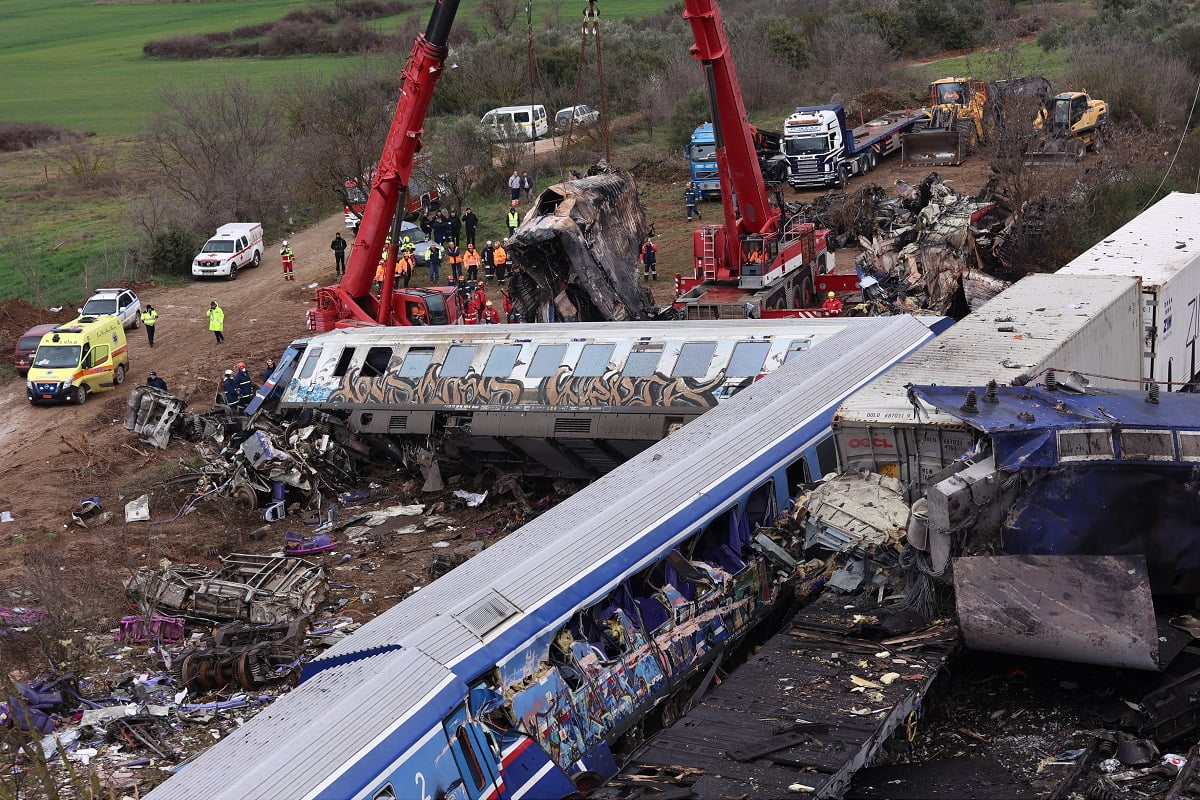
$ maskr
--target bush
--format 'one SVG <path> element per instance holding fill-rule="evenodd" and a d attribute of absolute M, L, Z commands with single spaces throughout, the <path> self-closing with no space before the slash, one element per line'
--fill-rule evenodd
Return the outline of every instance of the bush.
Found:
<path fill-rule="evenodd" d="M 668 126 L 668 144 L 675 149 L 681 149 L 687 146 L 696 127 L 711 118 L 711 109 L 707 93 L 701 89 L 692 89 L 675 103 Z"/>
<path fill-rule="evenodd" d="M 81 138 L 81 134 L 75 133 L 56 125 L 33 122 L 0 122 L 0 152 L 12 152 L 49 144 L 56 144 Z"/>
<path fill-rule="evenodd" d="M 1113 119 L 1137 118 L 1147 128 L 1162 123 L 1182 125 L 1188 114 L 1195 88 L 1195 79 L 1183 58 L 1170 55 L 1154 44 L 1118 37 L 1104 38 L 1088 35 L 1074 41 L 1069 52 L 1068 77 L 1073 85 L 1085 88 L 1092 97 L 1107 101 Z"/>
<path fill-rule="evenodd" d="M 171 226 L 151 236 L 147 254 L 148 268 L 155 274 L 177 275 L 191 278 L 192 261 L 201 242 L 198 236 L 179 227 Z"/>

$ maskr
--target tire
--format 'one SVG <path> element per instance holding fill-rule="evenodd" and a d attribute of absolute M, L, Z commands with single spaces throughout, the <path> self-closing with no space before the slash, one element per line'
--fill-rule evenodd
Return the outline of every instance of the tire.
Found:
<path fill-rule="evenodd" d="M 976 152 L 979 144 L 978 133 L 973 122 L 966 120 L 956 122 L 956 127 L 958 131 L 963 153 L 965 156 Z"/>
<path fill-rule="evenodd" d="M 1097 127 L 1094 133 L 1091 148 L 1095 152 L 1100 152 L 1104 147 L 1104 127 Z"/>
<path fill-rule="evenodd" d="M 126 375 L 126 370 L 124 365 L 118 364 L 114 371 L 114 383 L 117 387 L 124 383 Z"/>
<path fill-rule="evenodd" d="M 252 266 L 256 268 L 261 264 L 261 252 L 256 251 L 253 256 L 252 262 Z"/>
<path fill-rule="evenodd" d="M 132 323 L 130 327 L 131 330 L 137 330 L 140 326 L 140 314 L 134 316 Z"/>
<path fill-rule="evenodd" d="M 845 190 L 848 183 L 848 170 L 846 165 L 843 163 L 839 165 L 835 185 L 838 190 Z"/>
<path fill-rule="evenodd" d="M 75 403 L 78 405 L 84 405 L 86 402 L 88 394 L 87 388 L 85 384 L 80 384 L 77 388 Z"/>
<path fill-rule="evenodd" d="M 238 273 L 238 269 L 236 265 L 231 265 L 230 269 L 230 273 L 227 280 L 233 281 L 237 279 Z"/>
<path fill-rule="evenodd" d="M 802 282 L 800 292 L 801 308 L 810 308 L 814 307 L 815 301 L 815 292 L 811 276 L 805 276 Z"/>
<path fill-rule="evenodd" d="M 879 156 L 873 149 L 868 154 L 868 171 L 873 171 L 877 168 Z"/>

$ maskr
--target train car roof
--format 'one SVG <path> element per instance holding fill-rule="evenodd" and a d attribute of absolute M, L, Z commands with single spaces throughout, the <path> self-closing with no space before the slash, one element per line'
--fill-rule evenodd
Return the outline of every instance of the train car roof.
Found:
<path fill-rule="evenodd" d="M 348 755 L 386 748 L 399 757 L 403 744 L 442 720 L 445 692 L 474 678 L 580 608 L 601 598 L 620 578 L 648 564 L 689 535 L 765 473 L 792 460 L 801 444 L 823 432 L 839 402 L 933 336 L 927 324 L 910 317 L 843 319 L 844 330 L 702 416 L 382 614 L 311 663 L 312 677 L 148 796 L 154 800 L 226 797 L 247 800 L 317 797 L 327 783 L 314 776 L 342 774 Z M 413 720 L 402 733 L 391 720 Z M 339 745 L 324 751 L 331 739 Z"/>

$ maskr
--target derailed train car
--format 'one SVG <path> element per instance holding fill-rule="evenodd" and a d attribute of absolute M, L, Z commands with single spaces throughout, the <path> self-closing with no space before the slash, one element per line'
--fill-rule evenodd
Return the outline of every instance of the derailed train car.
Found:
<path fill-rule="evenodd" d="M 796 486 L 833 467 L 829 422 L 840 401 L 933 335 L 927 327 L 909 316 L 852 320 L 824 346 L 802 351 L 785 365 L 378 617 L 307 666 L 302 684 L 147 796 L 152 800 L 202 800 L 457 798 L 562 798 L 612 776 L 622 751 L 651 719 L 666 717 L 695 691 L 714 662 L 744 640 L 783 595 L 800 544 L 769 527 L 778 510 L 786 507 Z"/>
<path fill-rule="evenodd" d="M 284 411 L 314 409 L 342 417 L 351 434 L 388 439 L 387 446 L 400 449 L 409 466 L 429 463 L 429 453 L 451 470 L 492 468 L 584 479 L 600 476 L 812 347 L 849 327 L 851 319 L 578 324 L 569 326 L 509 325 L 470 327 L 366 328 L 333 331 L 295 344 L 279 382 L 284 386 L 278 405 Z"/>

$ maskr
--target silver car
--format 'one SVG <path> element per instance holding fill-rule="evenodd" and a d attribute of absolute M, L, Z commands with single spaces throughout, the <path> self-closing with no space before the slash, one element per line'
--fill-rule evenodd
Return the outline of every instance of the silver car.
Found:
<path fill-rule="evenodd" d="M 120 317 L 123 327 L 135 329 L 140 325 L 140 301 L 132 290 L 119 288 L 104 288 L 96 291 L 85 303 L 82 308 L 78 309 L 80 315 L 95 316 L 110 315 Z"/>

